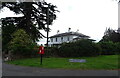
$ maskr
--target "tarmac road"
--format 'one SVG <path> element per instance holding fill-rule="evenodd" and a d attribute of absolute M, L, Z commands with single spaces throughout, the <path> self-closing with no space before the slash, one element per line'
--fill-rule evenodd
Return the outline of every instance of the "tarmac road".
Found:
<path fill-rule="evenodd" d="M 3 63 L 2 68 L 3 68 L 2 72 L 2 76 L 118 76 L 118 70 L 75 70 L 61 69 L 50 69 L 44 68 L 30 67 L 19 66 L 7 64 Z"/>
<path fill-rule="evenodd" d="M 2 77 L 2 58 L 0 54 L 0 78 Z"/>

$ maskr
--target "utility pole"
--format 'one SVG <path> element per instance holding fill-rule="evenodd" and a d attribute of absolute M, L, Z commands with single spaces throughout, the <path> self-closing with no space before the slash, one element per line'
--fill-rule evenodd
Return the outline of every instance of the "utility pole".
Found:
<path fill-rule="evenodd" d="M 118 31 L 120 34 L 120 0 L 118 3 Z"/>

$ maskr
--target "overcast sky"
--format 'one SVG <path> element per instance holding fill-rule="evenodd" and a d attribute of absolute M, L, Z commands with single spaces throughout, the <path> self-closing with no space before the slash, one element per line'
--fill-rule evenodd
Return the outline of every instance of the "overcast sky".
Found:
<path fill-rule="evenodd" d="M 57 30 L 59 30 L 61 34 L 62 33 L 67 32 L 69 27 L 71 28 L 71 31 L 77 31 L 79 28 L 79 32 L 89 36 L 92 38 L 90 39 L 94 39 L 98 41 L 101 39 L 104 34 L 105 29 L 109 27 L 113 29 L 117 30 L 118 26 L 118 1 L 114 0 L 44 0 L 46 1 L 53 4 L 57 6 L 57 9 L 61 12 L 57 13 L 56 12 L 57 18 L 50 27 L 51 29 L 51 33 L 50 31 L 49 36 L 51 36 L 57 34 Z M 0 13 L 0 18 L 2 18 L 8 16 L 12 16 L 15 14 L 7 10 Z M 45 38 L 44 40 L 40 40 L 39 44 L 44 43 L 45 43 Z M 43 31 L 40 31 L 45 35 L 47 34 Z"/>

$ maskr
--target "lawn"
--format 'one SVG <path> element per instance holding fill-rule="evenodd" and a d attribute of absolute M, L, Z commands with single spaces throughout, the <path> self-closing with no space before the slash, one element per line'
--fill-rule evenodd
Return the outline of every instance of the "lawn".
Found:
<path fill-rule="evenodd" d="M 106 69 L 104 70 L 109 69 L 107 70 L 119 69 L 118 66 L 118 55 L 103 55 L 105 56 L 101 55 L 103 56 L 93 57 L 89 57 L 73 58 L 57 58 L 53 57 L 47 58 L 43 58 L 43 63 L 44 64 L 40 65 L 40 58 L 35 58 L 23 59 L 11 61 L 9 61 L 6 63 L 12 64 L 24 66 L 38 67 L 47 68 L 52 68 L 67 69 L 80 69 L 84 70 L 89 69 L 94 69 L 92 70 L 96 69 L 99 70 L 97 69 L 101 70 Z M 69 62 L 69 59 L 86 59 L 86 62 L 84 63 L 73 62 Z"/>

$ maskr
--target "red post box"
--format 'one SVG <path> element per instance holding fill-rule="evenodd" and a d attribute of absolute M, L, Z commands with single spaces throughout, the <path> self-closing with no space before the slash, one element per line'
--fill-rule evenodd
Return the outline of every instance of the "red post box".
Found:
<path fill-rule="evenodd" d="M 41 46 L 39 48 L 39 54 L 44 54 L 44 48 L 45 47 Z"/>

